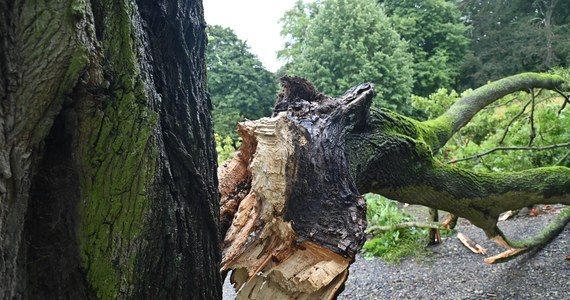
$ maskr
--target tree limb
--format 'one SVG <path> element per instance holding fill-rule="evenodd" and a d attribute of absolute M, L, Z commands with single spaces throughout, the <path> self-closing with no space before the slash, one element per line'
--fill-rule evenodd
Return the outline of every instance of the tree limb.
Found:
<path fill-rule="evenodd" d="M 446 112 L 436 119 L 426 121 L 422 124 L 434 132 L 438 139 L 430 141 L 434 152 L 443 147 L 453 134 L 464 126 L 483 108 L 508 94 L 518 91 L 525 91 L 531 88 L 542 88 L 554 90 L 560 86 L 564 81 L 562 77 L 556 75 L 552 75 L 535 73 L 524 73 L 505 78 L 488 84 L 477 89 L 462 98 L 449 108 Z"/>
<path fill-rule="evenodd" d="M 540 232 L 529 238 L 524 240 L 511 240 L 509 239 L 501 233 L 496 237 L 493 240 L 499 244 L 508 247 L 507 251 L 491 257 L 486 258 L 484 261 L 490 264 L 504 262 L 512 259 L 531 250 L 546 244 L 560 233 L 564 229 L 566 224 L 570 222 L 570 207 L 566 207 L 553 221 Z"/>
<path fill-rule="evenodd" d="M 502 146 L 493 148 L 481 153 L 463 158 L 447 161 L 446 163 L 450 164 L 468 160 L 472 159 L 476 159 L 490 154 L 497 151 L 517 150 L 538 151 L 548 150 L 557 148 L 568 147 L 570 146 L 570 142 L 567 143 L 555 144 L 539 147 L 517 146 Z"/>

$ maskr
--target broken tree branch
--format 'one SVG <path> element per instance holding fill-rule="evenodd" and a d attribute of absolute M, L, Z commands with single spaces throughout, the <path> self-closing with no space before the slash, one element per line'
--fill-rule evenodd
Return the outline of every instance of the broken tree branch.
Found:
<path fill-rule="evenodd" d="M 455 103 L 442 115 L 435 119 L 423 122 L 423 125 L 434 131 L 438 139 L 431 141 L 431 146 L 435 152 L 446 144 L 453 134 L 464 126 L 483 108 L 497 100 L 507 95 L 517 91 L 525 91 L 531 88 L 541 88 L 553 90 L 561 85 L 564 81 L 562 77 L 555 75 L 532 73 L 524 73 L 505 78 L 488 84 L 475 90 Z"/>
<path fill-rule="evenodd" d="M 475 242 L 472 239 L 461 233 L 457 233 L 457 237 L 461 242 L 464 246 L 471 250 L 473 253 L 480 254 L 485 254 L 487 253 L 487 249 L 486 249 Z"/>

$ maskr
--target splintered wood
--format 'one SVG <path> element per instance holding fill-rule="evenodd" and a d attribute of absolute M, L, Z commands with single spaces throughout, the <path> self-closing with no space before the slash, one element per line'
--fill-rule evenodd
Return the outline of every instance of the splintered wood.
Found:
<path fill-rule="evenodd" d="M 529 248 L 514 248 L 507 250 L 497 255 L 485 258 L 484 262 L 488 264 L 492 264 L 507 261 L 513 258 L 522 253 L 526 252 Z"/>
<path fill-rule="evenodd" d="M 287 205 L 288 189 L 287 183 L 290 176 L 286 167 L 294 150 L 293 145 L 306 143 L 300 134 L 296 137 L 291 136 L 290 121 L 282 114 L 272 118 L 267 118 L 253 122 L 248 121 L 241 124 L 239 129 L 244 141 L 239 155 L 219 169 L 222 186 L 222 215 L 232 216 L 223 243 L 222 271 L 233 270 L 231 280 L 237 292 L 237 299 L 332 299 L 346 279 L 351 260 L 309 241 L 299 239 L 290 222 L 286 221 L 283 216 Z M 245 192 L 239 189 L 248 188 Z"/>
<path fill-rule="evenodd" d="M 461 242 L 462 244 L 473 252 L 477 254 L 486 254 L 488 250 L 479 245 L 471 239 L 463 234 L 458 232 L 457 237 Z"/>

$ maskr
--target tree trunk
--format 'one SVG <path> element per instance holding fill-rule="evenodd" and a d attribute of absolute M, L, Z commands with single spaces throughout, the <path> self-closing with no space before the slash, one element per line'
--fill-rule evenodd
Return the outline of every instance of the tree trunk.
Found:
<path fill-rule="evenodd" d="M 362 85 L 348 93 L 340 100 L 331 99 L 315 91 L 312 85 L 299 78 L 283 78 L 284 91 L 279 97 L 274 117 L 241 124 L 238 131 L 244 140 L 239 154 L 221 167 L 219 173 L 222 198 L 221 216 L 224 233 L 222 271 L 235 270 L 232 274 L 232 281 L 238 291 L 238 299 L 331 299 L 340 292 L 348 274 L 348 267 L 364 241 L 364 230 L 366 226 L 364 203 L 349 173 L 348 164 L 345 154 L 344 140 L 348 127 L 361 111 L 360 102 L 370 102 L 372 98 L 372 85 Z"/>
<path fill-rule="evenodd" d="M 526 73 L 501 80 L 478 89 L 459 101 L 440 117 L 432 121 L 420 122 L 387 110 L 369 110 L 373 94 L 372 84 L 358 85 L 339 98 L 329 98 L 315 91 L 310 83 L 298 77 L 282 77 L 283 92 L 278 97 L 273 117 L 241 123 L 238 130 L 244 141 L 237 156 L 220 168 L 222 234 L 224 235 L 222 271 L 233 270 L 232 279 L 240 299 L 297 299 L 332 298 L 341 290 L 349 266 L 362 243 L 365 224 L 365 209 L 359 193 L 374 192 L 402 202 L 422 205 L 452 213 L 445 224 L 452 227 L 458 217 L 464 217 L 484 230 L 490 238 L 509 249 L 499 259 L 511 258 L 549 240 L 570 220 L 570 207 L 541 233 L 532 239 L 520 242 L 508 240 L 496 226 L 499 214 L 505 211 L 539 203 L 557 203 L 570 204 L 570 168 L 550 167 L 510 173 L 477 173 L 445 165 L 432 156 L 482 108 L 507 94 L 536 87 L 555 89 L 563 83 L 558 76 Z"/>
<path fill-rule="evenodd" d="M 210 103 L 205 90 L 204 50 L 206 41 L 201 1 L 114 1 L 94 0 L 90 1 L 50 1 L 43 3 L 27 1 L 4 1 L 0 2 L 0 186 L 0 298 L 5 299 L 175 299 L 185 298 L 208 299 L 221 298 L 221 278 L 218 268 L 221 257 L 219 251 L 218 200 L 215 156 L 210 117 Z"/>

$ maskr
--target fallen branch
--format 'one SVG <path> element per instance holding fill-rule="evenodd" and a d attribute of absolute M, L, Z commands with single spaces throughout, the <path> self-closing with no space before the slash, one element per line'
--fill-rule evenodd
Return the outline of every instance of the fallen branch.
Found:
<path fill-rule="evenodd" d="M 553 149 L 557 148 L 568 147 L 570 146 L 570 142 L 567 143 L 555 144 L 539 147 L 515 146 L 505 146 L 497 147 L 493 148 L 481 153 L 463 158 L 447 161 L 446 163 L 450 164 L 468 160 L 472 159 L 476 159 L 490 154 L 497 151 L 523 150 L 530 151 L 540 151 Z"/>
<path fill-rule="evenodd" d="M 451 213 L 449 213 L 446 218 L 442 224 L 443 228 L 449 230 L 453 230 L 457 224 L 458 218 L 459 217 Z"/>
<path fill-rule="evenodd" d="M 461 242 L 461 243 L 469 249 L 474 253 L 479 254 L 486 254 L 488 250 L 478 244 L 468 237 L 461 233 L 457 233 L 457 237 Z"/>
<path fill-rule="evenodd" d="M 376 231 L 385 231 L 394 230 L 413 227 L 423 228 L 440 229 L 444 229 L 441 224 L 433 222 L 434 223 L 412 222 L 404 222 L 397 224 L 393 225 L 381 226 L 372 226 L 367 229 L 366 228 L 365 234 L 369 234 Z"/>
<path fill-rule="evenodd" d="M 485 258 L 484 261 L 485 263 L 490 264 L 505 262 L 514 258 L 518 256 L 523 253 L 527 252 L 530 248 L 514 248 L 505 251 L 497 255 Z"/>
<path fill-rule="evenodd" d="M 506 212 L 497 220 L 500 221 L 505 221 L 510 218 L 517 214 L 519 212 L 517 211 L 510 210 Z"/>

